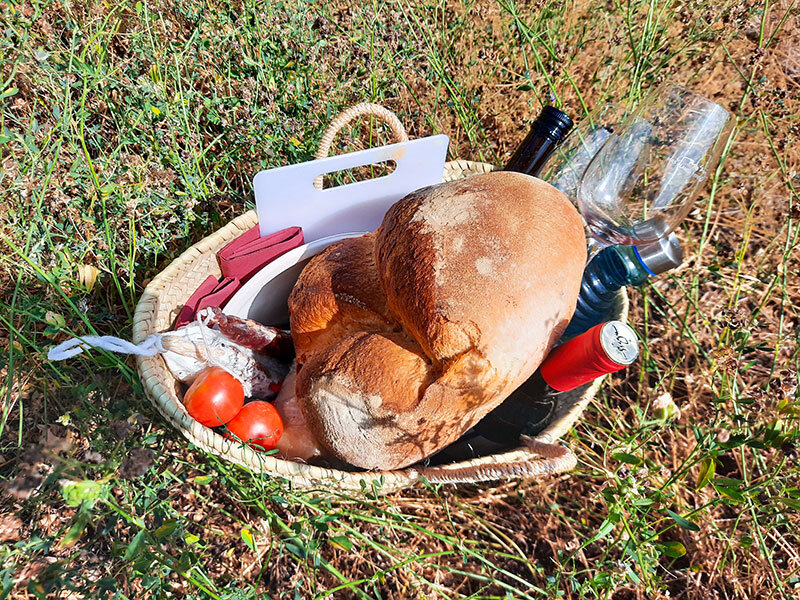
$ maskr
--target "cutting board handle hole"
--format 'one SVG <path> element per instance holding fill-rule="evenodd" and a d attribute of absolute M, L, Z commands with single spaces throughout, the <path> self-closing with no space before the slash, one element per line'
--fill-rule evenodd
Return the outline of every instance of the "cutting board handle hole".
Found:
<path fill-rule="evenodd" d="M 380 178 L 387 176 L 396 170 L 396 162 L 393 160 L 388 160 L 336 171 L 323 175 L 323 189 L 329 189 L 352 183 Z"/>

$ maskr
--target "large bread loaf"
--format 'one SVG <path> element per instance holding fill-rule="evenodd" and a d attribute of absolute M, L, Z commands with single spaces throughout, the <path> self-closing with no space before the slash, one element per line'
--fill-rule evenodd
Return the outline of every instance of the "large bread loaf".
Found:
<path fill-rule="evenodd" d="M 332 454 L 355 466 L 371 469 L 399 469 L 426 458 L 458 438 L 533 373 L 566 326 L 574 310 L 586 257 L 582 221 L 570 201 L 552 186 L 526 175 L 501 171 L 420 189 L 394 204 L 375 233 L 333 244 L 305 267 L 290 297 L 291 330 L 298 356 L 297 398 L 313 433 Z"/>

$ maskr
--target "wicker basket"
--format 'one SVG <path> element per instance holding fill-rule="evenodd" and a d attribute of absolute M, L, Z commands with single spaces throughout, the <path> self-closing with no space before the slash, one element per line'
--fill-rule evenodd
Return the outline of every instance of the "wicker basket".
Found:
<path fill-rule="evenodd" d="M 422 478 L 435 483 L 478 482 L 519 477 L 528 478 L 569 470 L 575 466 L 575 458 L 566 446 L 555 443 L 577 420 L 602 383 L 602 378 L 569 393 L 561 394 L 548 426 L 533 440 L 513 451 L 437 467 L 414 466 L 403 470 L 379 472 L 347 471 L 325 468 L 284 460 L 229 441 L 190 417 L 182 404 L 180 384 L 167 368 L 162 357 L 137 357 L 139 375 L 147 395 L 162 415 L 196 446 L 255 472 L 286 478 L 300 488 L 335 486 L 337 490 L 358 490 L 382 479 L 379 491 L 388 492 L 412 486 Z M 256 211 L 248 211 L 188 249 L 150 282 L 136 307 L 133 326 L 133 342 L 139 343 L 151 334 L 169 330 L 187 299 L 209 275 L 221 276 L 216 254 L 222 247 L 257 224 Z M 334 121 L 323 139 L 318 157 L 326 155 L 337 132 L 346 122 L 358 115 L 372 114 L 388 122 L 398 142 L 408 138 L 394 114 L 379 106 L 364 103 L 348 110 Z M 446 163 L 443 182 L 495 170 L 492 165 L 461 160 Z M 613 311 L 613 317 L 625 321 L 628 310 L 627 296 L 622 292 L 618 295 Z"/>

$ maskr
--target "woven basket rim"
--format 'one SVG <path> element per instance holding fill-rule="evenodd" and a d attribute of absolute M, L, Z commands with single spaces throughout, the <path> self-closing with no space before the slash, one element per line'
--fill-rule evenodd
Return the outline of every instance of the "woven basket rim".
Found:
<path fill-rule="evenodd" d="M 334 484 L 341 490 L 359 490 L 376 482 L 383 493 L 411 486 L 418 482 L 426 469 L 414 466 L 395 471 L 344 471 L 300 463 L 257 452 L 249 447 L 231 442 L 192 419 L 185 410 L 178 394 L 178 385 L 161 356 L 140 357 L 136 358 L 139 375 L 146 394 L 159 412 L 191 442 L 202 449 L 250 470 L 288 479 L 301 488 L 316 488 Z M 151 334 L 169 329 L 178 308 L 188 296 L 176 297 L 170 293 L 174 283 L 190 276 L 198 277 L 199 262 L 208 269 L 201 276 L 219 275 L 215 254 L 221 247 L 257 224 L 257 213 L 251 209 L 192 246 L 175 259 L 147 285 L 136 307 L 133 320 L 133 343 L 139 343 Z M 561 412 L 537 438 L 547 442 L 554 442 L 566 433 L 583 411 L 602 383 L 602 377 L 582 389 L 579 400 L 564 408 Z M 510 451 L 443 466 L 445 470 L 481 466 L 501 466 L 535 458 L 536 454 L 524 447 Z M 456 159 L 445 164 L 444 181 L 496 170 L 491 164 Z M 627 296 L 620 294 L 620 313 L 627 315 Z"/>

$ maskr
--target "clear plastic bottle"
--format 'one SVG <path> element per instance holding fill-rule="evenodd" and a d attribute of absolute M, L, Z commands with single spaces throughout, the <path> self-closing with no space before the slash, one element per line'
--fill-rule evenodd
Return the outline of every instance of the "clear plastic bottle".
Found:
<path fill-rule="evenodd" d="M 623 286 L 639 286 L 645 283 L 650 277 L 676 267 L 681 264 L 683 257 L 681 246 L 674 233 L 652 244 L 637 246 L 616 245 L 607 247 L 599 251 L 590 261 L 585 269 L 575 312 L 569 325 L 562 336 L 562 340 L 568 340 L 584 332 L 607 319 L 616 294 Z"/>

